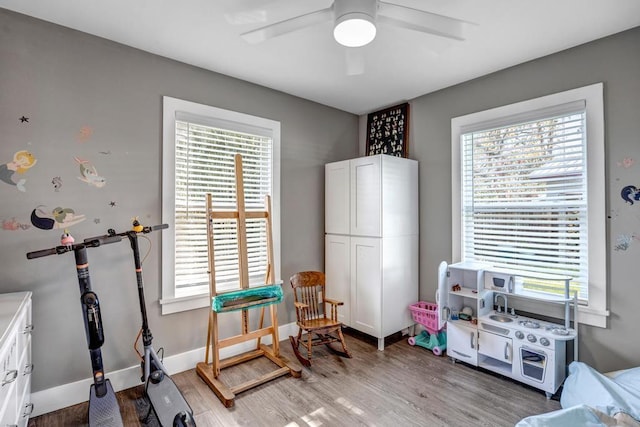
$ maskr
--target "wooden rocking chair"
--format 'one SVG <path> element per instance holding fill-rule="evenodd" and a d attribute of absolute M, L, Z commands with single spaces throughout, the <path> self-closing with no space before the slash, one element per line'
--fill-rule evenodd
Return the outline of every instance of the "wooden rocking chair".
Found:
<path fill-rule="evenodd" d="M 324 344 L 333 352 L 341 356 L 350 358 L 352 357 L 346 346 L 342 332 L 342 323 L 337 320 L 337 307 L 344 304 L 342 302 L 326 298 L 325 289 L 325 273 L 314 271 L 297 272 L 289 279 L 294 292 L 294 302 L 299 330 L 297 337 L 289 336 L 295 354 L 301 363 L 307 367 L 311 366 L 312 346 Z M 330 344 L 339 341 L 342 346 L 342 351 L 334 349 Z M 307 358 L 301 354 L 299 348 L 301 344 L 307 349 Z"/>

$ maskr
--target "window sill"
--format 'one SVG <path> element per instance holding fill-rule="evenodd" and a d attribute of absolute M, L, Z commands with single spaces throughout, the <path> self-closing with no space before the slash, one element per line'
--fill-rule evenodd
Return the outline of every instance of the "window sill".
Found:
<path fill-rule="evenodd" d="M 185 311 L 203 308 L 210 307 L 211 303 L 208 293 L 200 294 L 181 297 L 168 298 L 160 300 L 161 310 L 161 314 L 164 315 Z"/>
<path fill-rule="evenodd" d="M 607 328 L 607 320 L 610 314 L 609 310 L 599 310 L 583 306 L 579 306 L 578 311 L 578 323 L 603 328 Z"/>

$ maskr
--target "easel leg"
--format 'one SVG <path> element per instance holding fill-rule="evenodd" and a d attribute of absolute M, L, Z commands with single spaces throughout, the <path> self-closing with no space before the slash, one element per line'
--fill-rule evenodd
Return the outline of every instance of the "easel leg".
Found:
<path fill-rule="evenodd" d="M 212 368 L 212 373 L 214 378 L 218 377 L 220 373 L 220 362 L 218 342 L 219 342 L 218 330 L 217 319 L 217 313 L 212 311 L 211 314 L 212 325 L 211 329 L 211 335 L 213 355 Z"/>
<path fill-rule="evenodd" d="M 261 309 L 259 323 L 258 329 L 262 329 L 263 328 L 264 320 L 265 307 L 261 307 Z M 261 343 L 261 338 L 260 336 L 257 340 L 257 347 L 259 350 Z"/>
<path fill-rule="evenodd" d="M 275 305 L 270 305 L 271 320 L 271 324 L 273 328 L 272 339 L 273 342 L 272 347 L 274 355 L 277 357 L 279 356 L 279 335 L 278 328 L 277 313 L 277 309 Z"/>
<path fill-rule="evenodd" d="M 208 321 L 207 340 L 205 352 L 205 361 L 204 359 L 205 364 L 209 364 L 209 355 L 210 349 L 212 342 L 212 326 L 213 318 L 212 320 L 213 311 L 210 311 Z"/>

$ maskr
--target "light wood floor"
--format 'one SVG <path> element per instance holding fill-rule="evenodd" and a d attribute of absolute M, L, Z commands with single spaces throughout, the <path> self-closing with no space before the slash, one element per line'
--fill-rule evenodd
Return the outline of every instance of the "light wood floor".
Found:
<path fill-rule="evenodd" d="M 526 416 L 552 411 L 561 408 L 557 399 L 547 400 L 542 392 L 505 378 L 459 363 L 454 364 L 446 357 L 438 357 L 422 347 L 411 347 L 404 338 L 386 346 L 385 352 L 378 352 L 375 341 L 349 332 L 346 337 L 348 347 L 353 355 L 352 359 L 340 358 L 323 347 L 315 347 L 312 367 L 303 369 L 301 378 L 282 377 L 236 396 L 234 407 L 226 409 L 192 369 L 172 376 L 192 408 L 198 426 L 266 426 L 270 427 L 365 426 L 512 426 Z M 29 427 L 75 426 L 86 425 L 87 402 L 30 419 Z M 264 357 L 247 363 L 223 370 L 220 378 L 228 385 L 235 385 L 269 371 L 275 366 Z M 141 402 L 143 389 L 141 385 L 118 393 L 118 398 L 125 426 L 141 426 L 135 406 Z M 288 340 L 281 343 L 282 354 L 290 360 L 295 360 Z"/>

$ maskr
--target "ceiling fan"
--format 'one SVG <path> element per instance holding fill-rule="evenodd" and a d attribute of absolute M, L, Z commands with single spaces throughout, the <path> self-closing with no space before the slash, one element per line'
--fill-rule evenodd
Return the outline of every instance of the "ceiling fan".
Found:
<path fill-rule="evenodd" d="M 464 26 L 467 22 L 453 18 L 383 1 L 379 0 L 334 0 L 330 7 L 287 19 L 240 34 L 242 38 L 248 42 L 254 44 L 279 36 L 321 23 L 334 22 L 334 37 L 339 44 L 348 47 L 361 47 L 371 42 L 375 37 L 377 30 L 376 24 L 390 25 L 417 31 L 456 40 L 464 40 Z"/>

